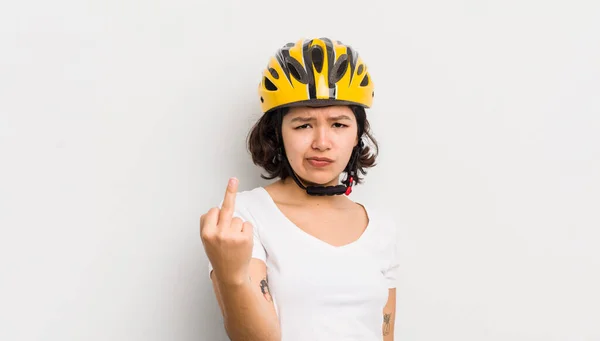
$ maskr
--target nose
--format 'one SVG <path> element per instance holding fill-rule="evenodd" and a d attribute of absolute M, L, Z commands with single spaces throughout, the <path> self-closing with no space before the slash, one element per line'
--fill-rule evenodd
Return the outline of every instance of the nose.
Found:
<path fill-rule="evenodd" d="M 328 128 L 322 125 L 317 128 L 312 131 L 314 131 L 314 135 L 313 139 L 312 148 L 318 150 L 323 151 L 327 150 L 331 148 L 331 143 L 328 130 Z"/>

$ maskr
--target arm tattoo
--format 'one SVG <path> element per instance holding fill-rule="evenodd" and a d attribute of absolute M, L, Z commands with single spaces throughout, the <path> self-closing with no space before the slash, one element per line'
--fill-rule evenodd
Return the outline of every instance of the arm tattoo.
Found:
<path fill-rule="evenodd" d="M 266 278 L 265 278 L 261 280 L 260 285 L 261 291 L 263 295 L 267 301 L 272 302 L 272 299 L 270 291 L 267 280 Z"/>
<path fill-rule="evenodd" d="M 390 331 L 390 327 L 391 315 L 393 314 L 384 314 L 384 319 L 383 317 L 384 322 L 383 331 L 383 335 L 385 336 L 389 335 Z"/>

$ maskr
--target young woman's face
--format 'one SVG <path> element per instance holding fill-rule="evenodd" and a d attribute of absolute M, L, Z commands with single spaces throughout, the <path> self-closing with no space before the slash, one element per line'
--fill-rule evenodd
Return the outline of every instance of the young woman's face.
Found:
<path fill-rule="evenodd" d="M 313 184 L 326 185 L 334 185 L 338 183 L 339 176 L 344 170 L 349 161 L 354 147 L 358 142 L 356 117 L 349 106 L 330 106 L 317 108 L 305 107 L 297 107 L 291 108 L 288 114 L 284 116 L 282 124 L 282 134 L 286 154 L 292 168 L 300 178 L 309 185 Z"/>

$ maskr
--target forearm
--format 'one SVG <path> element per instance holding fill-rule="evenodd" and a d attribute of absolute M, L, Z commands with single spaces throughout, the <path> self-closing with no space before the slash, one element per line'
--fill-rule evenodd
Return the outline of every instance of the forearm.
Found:
<path fill-rule="evenodd" d="M 280 332 L 278 319 L 272 308 L 271 303 L 266 300 L 254 286 L 254 284 L 249 280 L 242 283 L 236 284 L 223 284 L 218 282 L 218 289 L 221 301 L 225 327 L 228 335 L 232 341 L 280 341 Z"/>
<path fill-rule="evenodd" d="M 396 288 L 390 288 L 389 291 L 388 300 L 383 310 L 383 322 L 382 327 L 383 337 L 383 341 L 394 341 L 394 333 L 396 314 Z"/>
<path fill-rule="evenodd" d="M 383 316 L 384 321 L 382 325 L 383 339 L 383 341 L 393 341 L 394 339 L 394 331 L 393 333 L 394 327 L 393 314 L 391 313 L 384 313 L 384 318 Z"/>

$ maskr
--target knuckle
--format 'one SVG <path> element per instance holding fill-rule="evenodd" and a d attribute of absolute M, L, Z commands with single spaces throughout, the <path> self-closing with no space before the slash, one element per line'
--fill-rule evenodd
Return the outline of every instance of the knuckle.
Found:
<path fill-rule="evenodd" d="M 243 221 L 239 218 L 235 218 L 231 220 L 231 224 L 230 227 L 234 227 L 232 228 L 237 229 L 241 227 L 243 223 Z"/>
<path fill-rule="evenodd" d="M 215 240 L 219 242 L 220 243 L 227 243 L 230 239 L 230 238 L 229 234 L 223 231 L 220 232 L 215 235 Z"/>
<path fill-rule="evenodd" d="M 214 232 L 205 230 L 204 230 L 200 233 L 202 241 L 211 241 L 215 240 L 216 236 Z"/>
<path fill-rule="evenodd" d="M 241 234 L 236 234 L 232 241 L 235 245 L 245 245 L 246 243 L 247 242 L 245 237 Z"/>

